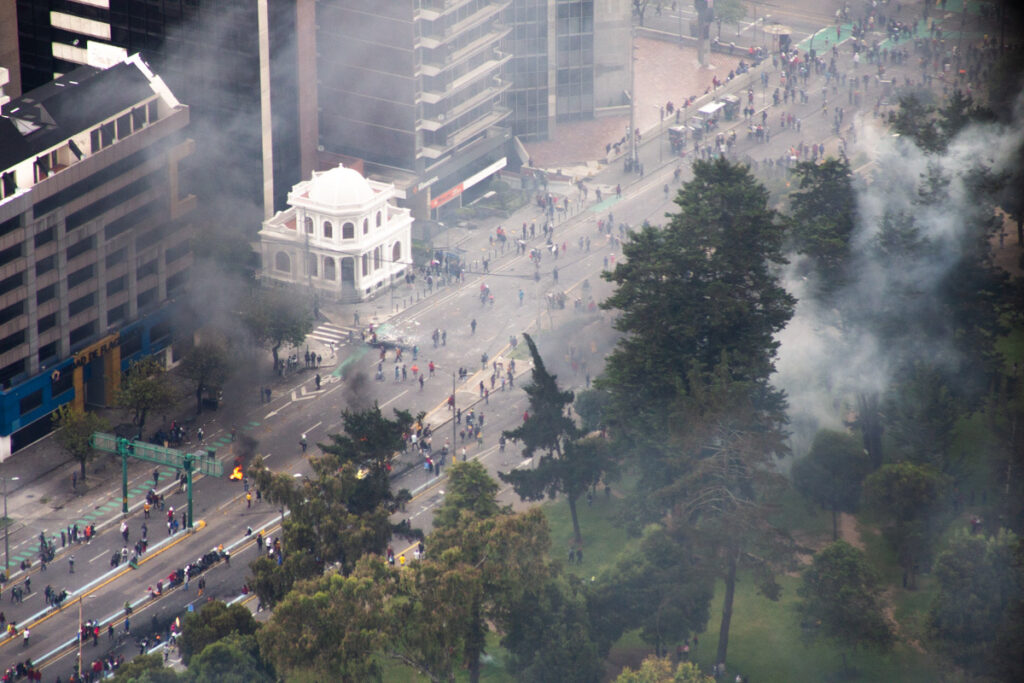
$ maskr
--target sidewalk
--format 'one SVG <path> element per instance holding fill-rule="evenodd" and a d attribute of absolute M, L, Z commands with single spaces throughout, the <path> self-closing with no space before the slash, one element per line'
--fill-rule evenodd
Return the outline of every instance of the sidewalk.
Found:
<path fill-rule="evenodd" d="M 11 580 L 18 580 L 23 560 L 38 566 L 39 534 L 44 533 L 57 550 L 54 562 L 60 559 L 62 550 L 60 532 L 77 523 L 80 530 L 93 523 L 97 532 L 120 523 L 122 488 L 121 458 L 115 454 L 98 453 L 87 465 L 87 475 L 84 481 L 78 475 L 80 464 L 64 451 L 52 433 L 0 463 L 0 478 L 6 478 Z M 152 414 L 147 421 L 144 432 L 147 437 L 174 420 L 190 429 L 191 443 L 181 445 L 182 451 L 215 450 L 228 476 L 234 456 L 242 453 L 240 441 L 231 442 L 231 429 L 240 437 L 259 427 L 260 423 L 247 416 L 256 400 L 259 386 L 270 385 L 277 400 L 281 397 L 281 387 L 291 388 L 296 382 L 295 373 L 284 378 L 262 379 L 259 373 L 238 372 L 224 387 L 225 399 L 217 411 L 206 410 L 196 416 L 194 396 L 187 392 L 167 414 Z M 172 468 L 130 458 L 127 465 L 128 509 L 133 512 L 142 508 L 147 492 L 152 488 L 165 495 L 178 489 L 177 472 Z M 114 425 L 121 421 L 125 412 L 114 409 L 101 410 Z M 200 425 L 205 433 L 202 444 L 196 441 L 196 429 Z M 312 381 L 313 371 L 305 370 L 304 381 Z M 157 485 L 153 479 L 154 470 L 158 472 Z"/>
<path fill-rule="evenodd" d="M 121 520 L 120 460 L 115 456 L 99 455 L 89 464 L 87 480 L 72 489 L 72 474 L 78 467 L 50 435 L 0 464 L 0 477 L 7 480 L 8 514 L 13 520 L 10 531 L 12 575 L 23 560 L 36 560 L 39 532 L 56 538 L 59 553 L 59 530 L 76 523 L 81 527 L 92 522 L 101 530 Z M 272 387 L 275 403 L 283 399 L 282 389 L 291 390 L 299 381 L 311 383 L 314 371 L 302 369 L 284 378 L 270 375 L 268 361 L 263 371 L 236 374 L 224 389 L 225 400 L 220 410 L 203 413 L 193 424 L 195 404 L 191 397 L 184 398 L 163 420 L 153 415 L 146 429 L 147 435 L 174 419 L 192 426 L 204 425 L 207 446 L 215 448 L 228 469 L 238 444 L 230 441 L 230 431 L 234 426 L 240 435 L 260 427 L 260 422 L 245 415 L 253 411 L 261 384 Z M 374 300 L 350 306 L 325 306 L 322 312 L 329 321 L 344 326 L 355 326 L 354 313 L 359 312 L 361 326 L 402 321 L 411 306 L 464 285 L 454 284 L 429 291 L 419 277 L 414 285 L 399 284 L 393 295 L 386 291 Z M 505 225 L 514 237 L 522 223 L 537 222 L 538 228 L 543 224 L 543 214 L 530 202 L 505 219 L 492 218 L 480 221 L 478 230 L 468 231 L 451 228 L 448 236 L 435 237 L 435 244 L 444 244 L 451 238 L 450 246 L 464 248 L 471 263 L 487 256 L 495 267 L 501 259 L 516 254 L 511 248 L 502 255 L 488 240 L 498 225 Z M 129 508 L 138 509 L 152 483 L 153 465 L 139 461 L 129 461 Z M 323 355 L 322 376 L 339 371 L 347 357 L 356 358 L 367 348 L 356 339 L 355 344 L 330 356 L 326 343 L 308 339 L 309 349 Z M 620 164 L 612 163 L 600 168 L 587 182 L 590 187 L 626 186 L 645 181 L 635 174 L 625 174 Z M 596 217 L 617 201 L 610 194 L 599 204 L 593 191 L 583 206 L 571 201 L 574 213 L 556 224 L 572 220 L 580 215 Z M 705 99 L 745 89 L 749 80 L 756 82 L 761 70 L 737 78 Z M 691 93 L 677 82 L 659 93 L 655 86 L 651 91 L 658 99 L 677 101 Z M 656 102 L 647 99 L 646 113 L 639 117 L 647 131 L 660 126 Z M 444 408 L 429 417 L 441 441 L 451 432 Z M 160 490 L 173 488 L 174 472 L 169 468 L 159 468 Z M 712 56 L 727 72 L 739 59 L 722 55 Z M 662 79 L 675 79 L 673 65 L 650 72 Z M 469 394 L 462 395 L 472 390 L 472 382 L 460 390 L 460 404 L 469 405 Z M 576 134 L 572 126 L 559 127 L 558 137 Z M 591 138 L 604 157 L 604 138 Z M 419 330 L 428 337 L 419 344 L 428 349 L 430 330 Z M 706 101 L 701 97 L 689 108 L 691 112 Z M 678 157 L 668 156 L 665 165 L 679 163 Z M 678 45 L 665 44 L 673 50 L 684 55 Z M 539 229 L 533 243 L 543 243 Z M 713 72 L 701 71 L 709 83 Z M 528 363 L 522 362 L 521 371 L 529 370 Z M 761 68 L 772 68 L 768 59 Z M 642 65 L 637 74 L 648 71 Z"/>

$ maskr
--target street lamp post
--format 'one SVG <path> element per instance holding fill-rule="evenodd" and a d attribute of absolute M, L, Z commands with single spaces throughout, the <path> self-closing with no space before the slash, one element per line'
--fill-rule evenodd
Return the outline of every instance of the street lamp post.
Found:
<path fill-rule="evenodd" d="M 635 44 L 636 32 L 635 27 L 631 29 L 630 40 L 630 89 L 629 93 L 630 103 L 630 127 L 628 139 L 630 146 L 629 152 L 630 156 L 630 166 L 632 170 L 636 170 L 638 166 L 638 154 L 636 134 L 635 107 Z"/>
<path fill-rule="evenodd" d="M 664 105 L 658 105 L 659 113 L 658 141 L 659 159 L 659 164 L 661 164 L 663 159 L 662 138 L 663 126 L 665 115 L 665 110 Z"/>
<path fill-rule="evenodd" d="M 9 577 L 9 531 L 10 521 L 8 517 L 7 502 L 7 481 L 18 481 L 19 477 L 15 476 L 13 477 L 3 477 L 4 529 L 5 564 L 5 577 Z"/>
<path fill-rule="evenodd" d="M 457 461 L 457 457 L 456 446 L 457 442 L 456 437 L 456 412 L 457 408 L 456 403 L 456 375 L 455 371 L 452 371 L 452 402 L 451 409 L 452 413 L 451 417 L 452 427 L 452 435 L 451 439 L 452 447 L 451 454 L 453 463 Z"/>

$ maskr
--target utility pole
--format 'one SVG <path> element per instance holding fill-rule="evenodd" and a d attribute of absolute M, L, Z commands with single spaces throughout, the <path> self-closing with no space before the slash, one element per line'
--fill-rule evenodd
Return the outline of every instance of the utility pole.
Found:
<path fill-rule="evenodd" d="M 698 56 L 699 64 L 703 67 L 707 66 L 707 60 L 705 52 L 704 34 L 705 20 L 705 16 L 708 6 L 708 0 L 694 0 L 694 5 L 697 15 L 697 34 Z"/>
<path fill-rule="evenodd" d="M 3 511 L 4 517 L 4 535 L 5 557 L 5 577 L 9 579 L 9 531 L 10 521 L 8 517 L 7 502 L 7 481 L 19 481 L 19 476 L 9 477 L 4 476 L 3 479 L 3 495 L 4 507 Z"/>
<path fill-rule="evenodd" d="M 632 27 L 630 37 L 630 91 L 629 95 L 630 99 L 630 128 L 629 132 L 630 150 L 630 168 L 635 170 L 638 166 L 638 154 L 636 134 L 635 109 L 635 44 L 636 32 L 635 27 Z"/>

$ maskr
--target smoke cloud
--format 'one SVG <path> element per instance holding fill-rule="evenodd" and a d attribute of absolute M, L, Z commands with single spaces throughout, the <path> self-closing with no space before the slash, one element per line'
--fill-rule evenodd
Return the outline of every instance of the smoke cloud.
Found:
<path fill-rule="evenodd" d="M 949 369 L 958 367 L 959 355 L 952 344 L 952 328 L 938 324 L 929 315 L 942 309 L 943 283 L 966 251 L 986 236 L 977 233 L 993 208 L 980 200 L 972 183 L 972 172 L 984 167 L 996 173 L 1007 171 L 1024 138 L 1020 102 L 1012 124 L 991 123 L 970 125 L 955 137 L 943 154 L 927 154 L 912 142 L 879 128 L 864 130 L 861 148 L 872 154 L 867 182 L 858 194 L 859 222 L 852 240 L 854 255 L 849 282 L 827 308 L 811 296 L 813 283 L 799 275 L 808 271 L 800 256 L 793 255 L 785 276 L 787 289 L 799 299 L 793 319 L 782 333 L 774 384 L 789 394 L 793 453 L 798 457 L 804 455 L 817 429 L 840 428 L 854 413 L 856 394 L 884 392 L 898 364 L 909 356 Z M 887 320 L 895 321 L 902 344 L 885 346 L 873 328 L 848 311 L 884 312 Z M 886 242 L 894 227 L 914 243 L 915 248 L 903 250 Z"/>

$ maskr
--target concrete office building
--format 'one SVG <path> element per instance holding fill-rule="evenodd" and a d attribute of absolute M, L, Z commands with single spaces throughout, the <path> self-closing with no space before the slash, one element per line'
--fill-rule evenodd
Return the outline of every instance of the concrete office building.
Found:
<path fill-rule="evenodd" d="M 196 198 L 180 191 L 179 164 L 195 147 L 184 135 L 190 112 L 137 55 L 104 70 L 83 66 L 0 107 L 0 459 L 50 431 L 49 414 L 63 403 L 108 404 L 128 360 L 163 349 L 170 343 L 170 303 L 186 287 L 191 259 L 192 214 Z"/>
<path fill-rule="evenodd" d="M 409 210 L 390 203 L 395 196 L 394 185 L 367 180 L 356 170 L 339 166 L 297 184 L 289 195 L 290 207 L 265 222 L 259 236 L 263 266 L 262 279 L 281 285 L 311 290 L 324 300 L 352 302 L 372 297 L 396 279 L 403 277 L 412 266 L 411 239 L 412 218 Z"/>
<path fill-rule="evenodd" d="M 16 4 L 18 65 L 0 63 L 19 72 L 21 87 L 27 92 L 81 65 L 102 67 L 119 62 L 125 55 L 139 53 L 191 110 L 192 135 L 198 143 L 196 154 L 186 162 L 182 179 L 200 199 L 200 209 L 221 212 L 219 218 L 255 228 L 262 219 L 285 207 L 288 189 L 303 177 L 299 170 L 297 69 L 296 54 L 297 0 L 0 0 L 0 6 Z M 11 59 L 10 37 L 0 30 L 0 58 Z M 12 14 L 0 9 L 0 20 Z"/>
<path fill-rule="evenodd" d="M 631 31 L 631 4 L 629 0 L 513 0 L 506 12 L 506 23 L 513 29 L 506 41 L 506 50 L 514 56 L 505 68 L 505 79 L 512 84 L 506 99 L 512 112 L 512 132 L 522 141 L 548 140 L 557 122 L 591 119 L 603 112 L 618 113 L 628 104 Z"/>
<path fill-rule="evenodd" d="M 316 145 L 321 163 L 331 162 L 335 153 L 365 159 L 369 176 L 396 179 L 415 217 L 425 218 L 450 201 L 457 206 L 463 195 L 480 190 L 481 182 L 506 164 L 509 110 L 502 101 L 509 84 L 500 75 L 511 56 L 501 49 L 510 29 L 502 19 L 512 0 L 389 0 L 378 2 L 359 0 L 317 0 L 312 40 L 308 42 L 300 19 L 300 45 L 315 44 L 317 86 L 314 98 L 300 96 L 300 108 L 315 107 L 319 113 L 315 138 L 309 130 L 302 145 Z"/>

